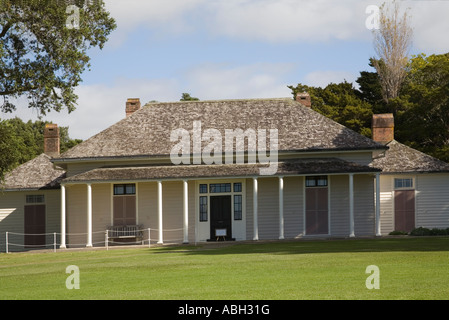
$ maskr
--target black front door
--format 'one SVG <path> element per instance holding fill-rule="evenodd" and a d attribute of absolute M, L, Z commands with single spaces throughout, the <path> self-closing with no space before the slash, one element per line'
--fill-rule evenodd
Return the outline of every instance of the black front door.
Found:
<path fill-rule="evenodd" d="M 231 202 L 231 196 L 210 196 L 210 209 L 211 213 L 210 228 L 210 236 L 211 240 L 219 240 L 223 239 L 230 240 L 232 239 Z"/>

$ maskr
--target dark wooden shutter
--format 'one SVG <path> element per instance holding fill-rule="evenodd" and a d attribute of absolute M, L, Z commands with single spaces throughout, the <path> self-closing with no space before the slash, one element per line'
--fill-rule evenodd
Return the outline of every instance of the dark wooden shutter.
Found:
<path fill-rule="evenodd" d="M 415 190 L 395 190 L 395 230 L 400 231 L 409 232 L 415 228 Z"/>
<path fill-rule="evenodd" d="M 114 226 L 131 225 L 136 225 L 136 196 L 114 196 L 113 204 L 114 206 L 114 215 L 113 220 Z"/>
<path fill-rule="evenodd" d="M 36 247 L 45 246 L 46 242 L 45 238 L 46 226 L 46 219 L 45 215 L 46 207 L 45 205 L 28 205 L 24 207 L 24 234 L 25 232 L 24 241 L 25 247 L 30 248 Z"/>
<path fill-rule="evenodd" d="M 328 188 L 326 187 L 324 188 L 306 188 L 306 234 L 310 235 L 317 234 L 328 234 Z"/>

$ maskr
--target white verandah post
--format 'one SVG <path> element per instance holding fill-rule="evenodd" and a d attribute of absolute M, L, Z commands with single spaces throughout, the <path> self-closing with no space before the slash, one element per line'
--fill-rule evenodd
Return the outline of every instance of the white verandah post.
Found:
<path fill-rule="evenodd" d="M 65 185 L 61 185 L 61 240 L 60 249 L 66 249 L 66 192 Z"/>
<path fill-rule="evenodd" d="M 258 180 L 257 178 L 253 178 L 253 230 L 254 228 L 253 235 L 253 240 L 259 240 L 258 227 Z"/>
<path fill-rule="evenodd" d="M 188 234 L 189 223 L 188 218 L 188 182 L 187 180 L 183 180 L 183 219 L 184 217 L 183 230 L 184 236 L 183 243 L 185 244 L 189 243 Z"/>
<path fill-rule="evenodd" d="M 158 217 L 159 233 L 158 244 L 163 244 L 163 223 L 162 200 L 162 183 L 161 181 L 157 181 L 158 195 Z"/>
<path fill-rule="evenodd" d="M 376 215 L 376 236 L 381 236 L 380 214 L 380 173 L 376 173 L 376 197 L 375 201 Z"/>
<path fill-rule="evenodd" d="M 355 174 L 351 173 L 349 175 L 349 204 L 350 224 L 350 237 L 355 237 L 354 226 L 354 175 Z"/>
<path fill-rule="evenodd" d="M 283 197 L 284 183 L 283 177 L 279 177 L 279 239 L 282 240 L 284 239 L 284 201 Z"/>
<path fill-rule="evenodd" d="M 86 247 L 91 247 L 93 246 L 92 241 L 92 188 L 91 184 L 87 184 L 87 243 Z"/>

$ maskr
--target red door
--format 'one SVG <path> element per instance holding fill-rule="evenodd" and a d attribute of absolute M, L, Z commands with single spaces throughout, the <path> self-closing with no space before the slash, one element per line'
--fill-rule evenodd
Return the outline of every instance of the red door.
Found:
<path fill-rule="evenodd" d="M 46 222 L 45 213 L 46 209 L 45 205 L 27 205 L 24 209 L 25 216 L 24 217 L 24 234 L 25 232 L 24 240 L 24 244 L 26 248 L 35 248 L 44 247 L 46 244 L 45 238 L 46 226 Z"/>
<path fill-rule="evenodd" d="M 411 232 L 415 227 L 415 190 L 395 190 L 395 230 L 398 231 Z"/>
<path fill-rule="evenodd" d="M 328 187 L 317 187 L 313 188 L 306 188 L 306 235 L 328 234 Z"/>

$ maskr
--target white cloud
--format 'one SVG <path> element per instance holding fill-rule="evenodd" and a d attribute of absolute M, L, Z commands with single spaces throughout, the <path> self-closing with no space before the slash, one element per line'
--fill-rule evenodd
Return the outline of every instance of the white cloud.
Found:
<path fill-rule="evenodd" d="M 153 0 L 149 1 L 133 0 L 106 0 L 106 6 L 118 23 L 118 28 L 111 37 L 110 44 L 120 45 L 128 34 L 137 27 L 148 28 L 161 36 L 203 31 L 213 36 L 223 36 L 235 39 L 280 43 L 286 43 L 298 41 L 319 42 L 334 40 L 356 40 L 371 41 L 372 37 L 365 25 L 368 15 L 365 8 L 370 5 L 381 5 L 385 0 L 347 0 L 343 1 L 327 0 L 174 0 Z M 449 1 L 407 1 L 399 1 L 402 8 L 410 8 L 415 34 L 415 46 L 421 50 L 440 52 L 449 51 L 449 38 L 444 35 L 449 29 L 449 20 L 446 15 L 449 10 Z"/>
<path fill-rule="evenodd" d="M 108 86 L 100 84 L 92 85 L 81 85 L 76 89 L 76 93 L 79 97 L 76 110 L 69 114 L 64 110 L 59 113 L 54 111 L 47 114 L 43 119 L 56 123 L 60 126 L 68 126 L 70 137 L 84 140 L 96 134 L 125 117 L 125 106 L 127 98 L 140 98 L 142 105 L 152 100 L 167 101 L 179 100 L 178 93 L 174 88 L 178 87 L 176 81 L 168 79 L 151 80 L 145 79 L 118 79 L 112 86 Z M 27 101 L 21 101 L 17 107 L 17 111 L 13 114 L 0 114 L 1 118 L 5 119 L 17 116 L 25 121 L 37 119 L 37 112 L 27 108 Z"/>
<path fill-rule="evenodd" d="M 365 5 L 359 0 L 336 1 L 320 0 L 313 1 L 301 0 L 262 0 L 252 1 L 237 0 L 233 1 L 221 1 L 215 3 L 214 14 L 210 16 L 209 22 L 216 33 L 232 37 L 251 39 L 273 42 L 286 42 L 302 40 L 313 41 L 324 41 L 332 39 L 339 39 L 346 40 L 356 37 L 360 37 L 365 31 Z"/>
<path fill-rule="evenodd" d="M 449 9 L 449 1 L 407 1 L 406 4 L 410 9 L 410 13 L 412 24 L 414 31 L 414 46 L 416 50 L 430 54 L 436 53 L 437 54 L 445 53 L 449 52 L 449 38 L 447 34 L 449 31 L 449 21 L 448 17 Z"/>
<path fill-rule="evenodd" d="M 235 66 L 220 64 L 203 64 L 188 70 L 177 78 L 159 79 L 134 79 L 124 78 L 118 79 L 111 85 L 96 84 L 90 85 L 80 85 L 75 92 L 79 96 L 77 109 L 69 115 L 66 111 L 48 113 L 43 119 L 56 123 L 60 126 L 69 126 L 69 133 L 72 138 L 87 139 L 119 121 L 125 117 L 125 105 L 127 98 L 140 98 L 142 105 L 152 100 L 161 101 L 179 101 L 182 93 L 187 92 L 203 100 L 250 98 L 266 98 L 289 97 L 291 93 L 283 79 L 292 69 L 292 64 L 275 64 L 262 63 L 244 66 Z M 12 115 L 1 115 L 2 119 L 14 116 L 18 116 L 24 120 L 36 120 L 37 112 L 27 109 L 25 100 L 18 107 L 18 111 Z"/>
<path fill-rule="evenodd" d="M 153 0 L 149 1 L 133 0 L 106 0 L 106 7 L 117 22 L 118 28 L 113 37 L 120 38 L 130 31 L 137 27 L 144 27 L 156 29 L 162 33 L 182 33 L 203 30 L 211 34 L 235 38 L 276 42 L 286 42 L 300 40 L 322 41 L 332 39 L 341 39 L 345 40 L 362 36 L 365 32 L 366 7 L 368 2 L 357 0 L 336 1 L 326 0 L 226 0 Z M 188 18 L 194 15 L 194 19 Z"/>
<path fill-rule="evenodd" d="M 177 27 L 179 22 L 187 13 L 201 4 L 205 3 L 206 0 L 152 0 L 148 1 L 136 0 L 106 0 L 105 2 L 106 8 L 116 20 L 119 28 L 130 29 L 143 25 L 149 26 L 162 25 L 166 26 L 170 25 L 175 28 Z"/>
<path fill-rule="evenodd" d="M 129 34 L 137 28 L 146 28 L 154 30 L 158 30 L 161 36 L 168 34 L 174 34 L 185 33 L 193 28 L 185 20 L 191 11 L 208 0 L 152 0 L 148 1 L 136 0 L 104 0 L 106 8 L 110 13 L 112 17 L 116 20 L 117 28 L 112 34 L 108 43 L 112 46 L 117 47 L 121 45 Z"/>
<path fill-rule="evenodd" d="M 292 64 L 268 63 L 259 63 L 241 66 L 232 66 L 224 64 L 214 64 L 210 63 L 201 65 L 187 72 L 186 78 L 188 85 L 196 96 L 203 100 L 210 99 L 260 98 L 286 97 L 290 95 L 290 89 L 287 88 L 287 84 L 283 82 L 283 78 L 292 70 Z"/>

